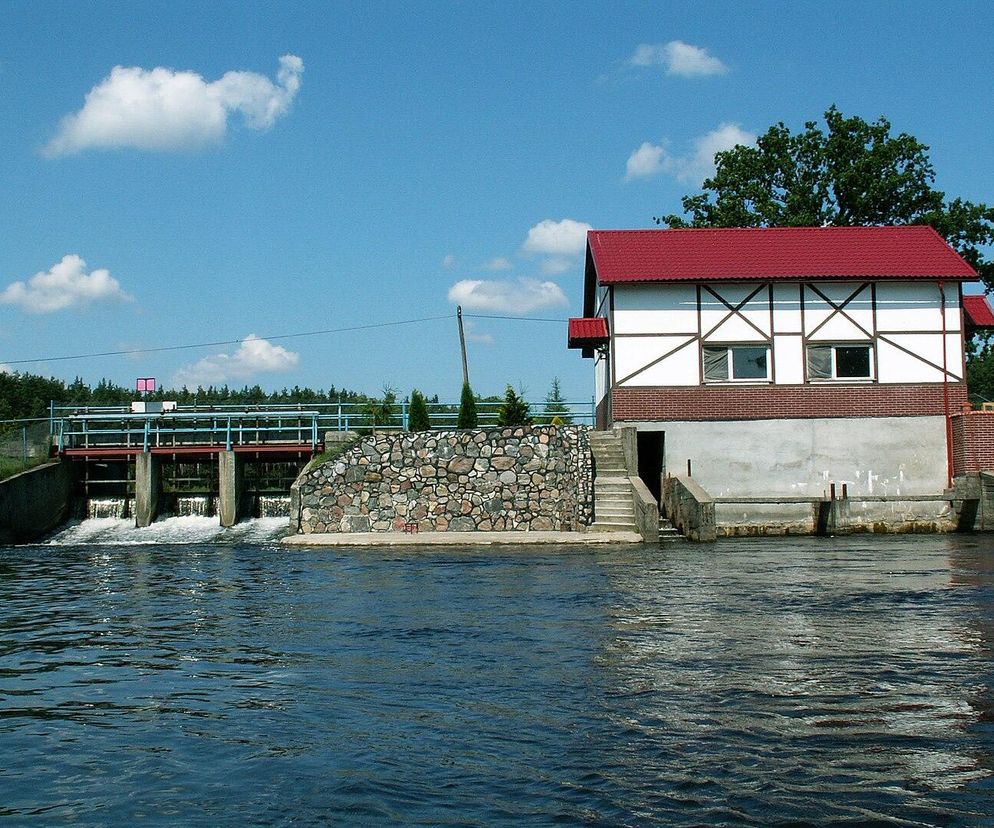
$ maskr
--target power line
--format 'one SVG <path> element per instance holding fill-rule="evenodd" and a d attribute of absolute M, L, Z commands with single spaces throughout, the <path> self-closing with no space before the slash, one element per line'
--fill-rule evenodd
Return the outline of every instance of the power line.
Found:
<path fill-rule="evenodd" d="M 109 351 L 16 360 L 0 360 L 1 364 L 12 365 L 73 360 L 112 356 L 121 356 L 187 350 L 243 343 L 244 338 L 201 343 Z M 358 331 L 428 322 L 455 318 L 453 313 L 443 315 L 346 327 L 259 337 L 268 341 L 272 341 L 314 336 Z"/>
<path fill-rule="evenodd" d="M 563 324 L 569 321 L 565 318 L 551 318 L 527 317 L 504 315 L 472 314 L 465 313 L 462 315 L 466 318 L 519 321 L 532 322 L 558 323 Z"/>

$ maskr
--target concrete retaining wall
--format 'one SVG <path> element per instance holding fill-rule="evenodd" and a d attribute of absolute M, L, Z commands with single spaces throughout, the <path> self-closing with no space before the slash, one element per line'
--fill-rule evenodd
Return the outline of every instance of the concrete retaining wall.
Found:
<path fill-rule="evenodd" d="M 26 471 L 0 482 L 0 543 L 26 543 L 36 540 L 51 531 L 68 518 L 72 488 L 72 477 L 68 463 L 56 461 Z"/>
<path fill-rule="evenodd" d="M 298 533 L 403 531 L 408 523 L 423 531 L 581 530 L 592 519 L 592 465 L 587 426 L 523 426 L 508 428 L 376 435 L 365 438 L 336 460 L 306 467 L 292 486 L 290 528 Z"/>
<path fill-rule="evenodd" d="M 947 487 L 946 437 L 944 417 L 835 418 L 771 420 L 646 422 L 637 424 L 640 430 L 664 431 L 666 471 L 684 474 L 690 459 L 695 480 L 714 498 L 719 534 L 777 534 L 813 532 L 815 526 L 812 506 L 786 503 L 721 503 L 721 498 L 739 496 L 759 498 L 794 497 L 822 498 L 833 482 L 839 490 L 847 484 L 851 521 L 868 532 L 886 525 L 897 531 L 944 530 L 952 520 L 950 505 L 943 501 L 862 502 L 859 496 L 937 495 Z"/>

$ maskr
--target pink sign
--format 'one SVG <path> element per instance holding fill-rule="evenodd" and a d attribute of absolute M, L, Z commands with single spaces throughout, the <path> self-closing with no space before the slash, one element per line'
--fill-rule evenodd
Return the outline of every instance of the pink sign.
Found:
<path fill-rule="evenodd" d="M 145 378 L 138 378 L 136 382 L 136 390 L 139 392 L 155 392 L 155 378 L 147 377 Z"/>

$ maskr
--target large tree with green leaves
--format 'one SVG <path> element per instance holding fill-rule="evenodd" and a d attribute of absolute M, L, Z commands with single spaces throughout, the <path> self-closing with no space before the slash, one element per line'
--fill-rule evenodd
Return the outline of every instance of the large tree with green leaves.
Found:
<path fill-rule="evenodd" d="M 990 290 L 994 288 L 994 263 L 986 260 L 981 248 L 994 242 L 994 208 L 956 198 L 947 201 L 945 193 L 934 188 L 935 174 L 926 146 L 907 133 L 892 135 L 890 122 L 882 116 L 871 124 L 858 117 L 845 117 L 833 104 L 824 115 L 825 129 L 814 121 L 807 122 L 803 131 L 793 134 L 781 121 L 757 139 L 756 146 L 738 146 L 715 155 L 716 173 L 702 183 L 703 193 L 683 197 L 684 216 L 674 214 L 654 218 L 657 223 L 673 227 L 725 227 L 887 225 L 931 224 L 978 272 Z"/>

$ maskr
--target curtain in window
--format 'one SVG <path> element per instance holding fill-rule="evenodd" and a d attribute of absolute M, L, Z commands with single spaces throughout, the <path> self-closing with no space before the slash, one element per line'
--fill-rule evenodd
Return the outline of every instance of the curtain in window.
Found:
<path fill-rule="evenodd" d="M 704 376 L 705 380 L 724 380 L 728 379 L 728 352 L 726 347 L 704 347 L 703 352 Z"/>
<path fill-rule="evenodd" d="M 807 349 L 807 363 L 808 377 L 811 380 L 826 379 L 832 379 L 832 367 L 833 355 L 831 346 L 809 345 Z"/>

